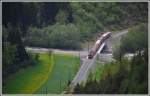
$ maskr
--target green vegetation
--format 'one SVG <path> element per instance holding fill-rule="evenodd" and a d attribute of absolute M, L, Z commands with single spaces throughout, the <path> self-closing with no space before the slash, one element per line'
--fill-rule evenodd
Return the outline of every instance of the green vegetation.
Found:
<path fill-rule="evenodd" d="M 148 30 L 147 24 L 140 24 L 140 25 L 133 27 L 129 32 L 121 41 L 121 43 L 119 47 L 118 47 L 120 51 L 117 51 L 118 53 L 116 56 L 119 55 L 115 62 L 113 62 L 99 66 L 101 68 L 96 69 L 96 71 L 92 74 L 90 76 L 88 80 L 85 85 L 77 85 L 74 90 L 74 93 L 78 93 L 83 94 L 87 93 L 90 94 L 98 94 L 96 93 L 105 94 L 125 94 L 123 93 L 130 94 L 147 94 L 148 92 L 148 40 L 147 36 Z M 123 57 L 125 53 L 130 52 L 131 49 L 134 54 L 134 57 L 130 60 L 127 59 Z M 122 52 L 123 50 L 124 54 L 119 53 L 120 52 Z M 134 36 L 132 35 L 135 34 Z"/>
<path fill-rule="evenodd" d="M 39 59 L 40 63 L 39 63 L 34 66 L 27 67 L 26 69 L 23 69 L 12 75 L 7 78 L 3 87 L 3 93 L 36 93 L 34 92 L 40 93 L 44 93 L 46 92 L 45 87 L 47 86 L 48 93 L 58 93 L 62 92 L 66 87 L 67 89 L 68 80 L 72 80 L 79 66 L 79 60 L 77 57 L 73 56 L 56 54 L 50 55 L 46 53 L 41 53 L 43 54 L 39 54 Z M 60 92 L 59 83 L 60 81 L 58 80 L 62 80 L 61 83 L 61 90 Z"/>
<path fill-rule="evenodd" d="M 126 36 L 123 37 L 121 41 L 121 44 L 120 45 L 118 44 L 114 51 L 113 56 L 114 54 L 115 59 L 121 59 L 122 55 L 123 57 L 125 53 L 136 53 L 137 51 L 141 51 L 146 48 L 148 48 L 148 24 L 146 23 L 142 23 L 138 25 L 133 27 L 134 28 L 129 29 L 129 31 Z"/>
<path fill-rule="evenodd" d="M 42 87 L 38 90 L 37 91 L 36 93 L 43 93 L 41 94 L 50 93 L 61 93 L 65 90 L 67 90 L 68 85 L 71 80 L 72 82 L 72 80 L 76 74 L 77 70 L 78 72 L 79 64 L 79 58 L 74 56 L 66 55 L 62 55 L 64 54 L 60 55 L 54 54 L 54 65 L 53 70 L 51 74 L 49 74 L 49 78 L 48 79 Z"/>
<path fill-rule="evenodd" d="M 49 25 L 41 28 L 33 27 L 29 27 L 27 34 L 25 38 L 25 44 L 29 46 L 34 46 L 51 47 L 55 48 L 72 49 L 77 49 L 81 48 L 81 44 L 85 41 L 90 40 L 95 36 L 101 32 L 110 30 L 114 30 L 126 28 L 130 27 L 140 22 L 142 22 L 147 21 L 146 16 L 147 12 L 142 10 L 146 10 L 148 9 L 142 7 L 145 5 L 146 7 L 146 3 L 131 3 L 127 4 L 119 3 L 87 3 L 89 2 L 84 3 L 80 3 L 76 2 L 78 3 L 70 3 L 64 4 L 63 9 L 59 9 L 59 10 L 54 19 L 56 20 L 53 25 Z M 129 10 L 132 10 L 140 12 L 138 13 L 131 13 Z M 132 20 L 133 15 L 134 16 L 135 16 L 134 20 Z M 143 9 L 139 9 L 140 5 Z M 128 5 L 128 9 L 127 11 L 126 9 Z M 70 18 L 72 18 L 70 22 L 69 23 Z M 143 12 L 139 11 L 140 10 L 144 11 Z M 68 7 L 66 8 L 64 8 L 64 7 Z M 130 22 L 130 24 L 127 23 Z M 126 18 L 128 19 L 123 19 Z"/>
<path fill-rule="evenodd" d="M 39 61 L 41 61 L 36 64 L 36 65 L 25 68 L 27 69 L 22 69 L 20 70 L 16 73 L 10 76 L 5 79 L 6 80 L 4 85 L 3 88 L 3 93 L 34 93 L 40 86 L 44 84 L 52 70 L 54 65 L 52 61 L 53 61 L 53 56 L 49 56 L 48 54 L 39 54 Z"/>
<path fill-rule="evenodd" d="M 122 44 L 120 45 L 121 51 L 128 52 L 136 53 L 134 52 L 138 51 L 142 51 L 143 49 L 148 47 L 148 25 L 147 23 L 143 23 L 141 24 L 140 24 L 136 26 L 129 30 L 129 32 L 125 38 L 121 38 L 124 40 L 122 40 Z"/>
<path fill-rule="evenodd" d="M 80 46 L 78 42 L 80 42 L 80 34 L 78 33 L 79 31 L 76 27 L 75 25 L 71 24 L 64 25 L 56 24 L 57 25 L 49 26 L 48 26 L 42 29 L 40 28 L 34 27 L 30 27 L 28 31 L 27 37 L 25 39 L 25 44 L 27 44 L 29 46 L 37 46 L 48 47 L 64 49 L 66 48 L 71 49 L 78 49 Z"/>
<path fill-rule="evenodd" d="M 119 63 L 114 62 L 108 63 L 103 64 L 99 62 L 100 63 L 97 63 L 95 71 L 90 74 L 89 79 L 90 80 L 94 80 L 98 81 L 103 77 L 105 77 L 108 73 L 106 72 L 108 72 L 112 74 L 116 74 L 114 73 L 118 72 L 119 68 Z"/>
<path fill-rule="evenodd" d="M 147 22 L 148 18 L 148 3 L 139 3 L 133 2 L 135 3 L 125 2 L 127 3 L 121 2 L 99 2 L 101 3 L 93 2 L 75 2 L 54 3 L 48 3 L 3 3 L 3 15 L 4 13 L 3 20 L 3 26 L 8 27 L 7 23 L 9 23 L 20 28 L 20 32 L 24 39 L 24 41 L 25 45 L 30 46 L 55 48 L 70 49 L 79 49 L 81 48 L 81 44 L 95 37 L 102 32 L 107 31 L 111 31 L 115 30 L 128 28 L 135 25 L 140 23 L 141 22 Z M 11 16 L 11 18 L 4 18 L 8 16 Z M 15 8 L 19 9 L 21 10 L 16 10 Z M 7 12 L 9 9 L 10 13 Z"/>
<path fill-rule="evenodd" d="M 101 67 L 97 69 L 96 74 L 94 73 L 92 73 L 88 79 L 88 80 L 85 85 L 77 85 L 74 90 L 74 93 L 79 94 L 147 94 L 148 92 L 148 54 L 146 50 L 145 49 L 144 53 L 139 53 L 133 57 L 134 58 L 130 61 L 125 59 L 120 62 L 112 62 L 112 63 L 100 66 Z"/>

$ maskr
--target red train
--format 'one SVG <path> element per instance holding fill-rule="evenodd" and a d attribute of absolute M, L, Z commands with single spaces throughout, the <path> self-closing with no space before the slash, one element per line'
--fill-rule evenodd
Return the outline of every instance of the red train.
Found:
<path fill-rule="evenodd" d="M 103 34 L 102 34 L 100 38 L 97 40 L 95 44 L 90 51 L 88 55 L 88 58 L 91 59 L 92 59 L 100 47 L 101 45 L 105 40 L 111 36 L 111 32 L 107 32 Z"/>

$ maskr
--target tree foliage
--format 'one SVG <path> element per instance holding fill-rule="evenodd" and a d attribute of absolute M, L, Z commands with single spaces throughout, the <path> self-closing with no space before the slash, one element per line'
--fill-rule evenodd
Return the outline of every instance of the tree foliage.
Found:
<path fill-rule="evenodd" d="M 2 45 L 3 45 L 2 48 L 3 57 L 2 58 L 3 67 L 2 70 L 3 70 L 2 72 L 3 78 L 4 78 L 13 73 L 18 71 L 20 68 L 24 68 L 28 66 L 33 64 L 33 60 L 26 51 L 23 44 L 20 33 L 19 29 L 15 27 L 13 29 L 13 26 L 9 24 L 7 27 L 5 27 L 3 26 Z"/>
<path fill-rule="evenodd" d="M 143 23 L 141 24 L 136 26 L 129 30 L 129 32 L 126 37 L 125 36 L 122 40 L 122 44 L 120 45 L 121 49 L 121 51 L 135 53 L 137 51 L 142 51 L 143 49 L 148 47 L 148 25 L 147 23 Z"/>
<path fill-rule="evenodd" d="M 83 42 L 87 40 L 90 40 L 96 35 L 103 31 L 119 29 L 122 29 L 130 27 L 141 22 L 147 22 L 148 18 L 148 3 L 144 2 L 143 3 L 121 2 L 99 2 L 101 3 L 93 2 L 50 2 L 46 3 L 42 2 L 38 3 L 34 2 L 35 3 L 10 3 L 4 2 L 3 5 L 3 25 L 6 25 L 5 26 L 9 23 L 13 24 L 11 25 L 19 26 L 21 35 L 24 36 L 25 42 L 26 45 L 44 47 L 49 47 L 58 48 L 62 45 L 58 46 L 57 41 L 53 44 L 48 44 L 49 40 L 52 36 L 49 36 L 60 33 L 61 34 L 65 34 L 70 31 L 70 26 L 76 26 L 72 29 L 74 30 L 78 30 L 79 31 L 68 33 L 72 35 L 76 34 L 80 35 L 80 41 L 75 41 L 79 43 L 74 45 L 76 45 L 77 46 L 68 45 L 71 43 L 66 42 L 64 43 L 66 47 L 65 46 L 66 49 L 75 48 Z M 54 40 L 50 39 L 55 42 L 55 39 L 60 40 L 58 39 L 60 38 L 55 36 Z M 61 27 L 64 26 L 69 28 L 66 29 Z M 60 32 L 54 33 L 52 33 L 57 30 Z M 37 31 L 37 35 L 35 34 Z M 70 40 L 68 37 L 68 41 Z M 62 31 L 59 30 L 62 29 Z M 63 48 L 65 47 L 60 47 Z M 62 36 L 63 39 L 63 35 Z"/>

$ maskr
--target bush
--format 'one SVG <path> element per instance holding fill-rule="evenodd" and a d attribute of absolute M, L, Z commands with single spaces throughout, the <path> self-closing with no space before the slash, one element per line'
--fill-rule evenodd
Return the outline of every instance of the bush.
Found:
<path fill-rule="evenodd" d="M 143 49 L 148 47 L 148 25 L 147 23 L 144 23 L 140 24 L 130 29 L 126 36 L 121 40 L 120 50 L 126 52 L 124 53 L 128 52 L 135 53 L 137 51 L 142 51 Z"/>

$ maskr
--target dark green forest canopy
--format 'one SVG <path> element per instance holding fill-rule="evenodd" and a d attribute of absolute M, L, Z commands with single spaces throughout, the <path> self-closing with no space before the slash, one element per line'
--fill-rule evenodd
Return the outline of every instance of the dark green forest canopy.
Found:
<path fill-rule="evenodd" d="M 80 46 L 81 42 L 89 40 L 98 34 L 103 31 L 123 29 L 130 27 L 137 24 L 141 22 L 147 22 L 148 18 L 148 3 L 144 2 L 139 2 L 141 3 L 135 2 L 98 2 L 100 3 L 94 2 L 50 2 L 46 3 L 42 2 L 38 3 L 33 2 L 29 3 L 5 3 L 4 1 L 3 6 L 3 25 L 7 28 L 9 24 L 20 29 L 20 33 L 23 38 L 24 41 L 23 41 L 25 45 L 29 46 L 46 47 L 57 48 L 72 49 L 76 49 L 80 48 Z M 70 39 L 70 35 L 74 35 L 74 37 Z M 66 41 L 63 45 L 61 41 Z M 72 45 L 73 42 L 75 42 L 73 46 Z M 67 34 L 69 35 L 64 35 Z M 70 41 L 72 42 L 67 42 Z"/>
<path fill-rule="evenodd" d="M 27 2 L 20 3 L 18 2 L 3 2 L 3 10 L 2 8 L 3 15 L 2 13 L 3 17 L 3 24 L 6 25 L 9 23 L 11 23 L 11 24 L 16 26 L 19 25 L 21 27 L 23 27 L 23 29 L 27 29 L 27 27 L 31 25 L 40 27 L 40 25 L 41 27 L 44 23 L 45 25 L 52 24 L 55 22 L 55 17 L 59 9 L 65 9 L 63 10 L 67 9 L 68 4 L 66 3 L 57 3 L 53 2 L 49 3 L 43 3 Z"/>
<path fill-rule="evenodd" d="M 3 2 L 3 25 L 7 26 L 8 23 L 11 23 L 13 25 L 22 27 L 22 30 L 27 30 L 28 27 L 32 25 L 35 26 L 42 27 L 40 26 L 45 26 L 57 23 L 56 18 L 57 17 L 61 19 L 67 18 L 65 22 L 70 23 L 94 23 L 99 25 L 110 25 L 118 23 L 119 24 L 124 24 L 125 22 L 126 26 L 131 23 L 131 25 L 138 22 L 143 21 L 147 22 L 148 18 L 148 3 L 144 2 L 143 3 L 133 2 L 108 2 L 102 3 L 104 2 L 98 2 L 100 3 L 95 2 L 89 3 L 91 2 L 74 2 L 76 3 L 70 2 L 51 2 L 41 3 L 43 2 L 37 3 L 28 3 L 23 2 L 25 3 L 12 2 L 14 3 L 8 2 Z M 63 15 L 67 16 L 63 18 L 60 18 L 64 16 L 57 16 L 58 15 Z"/>

